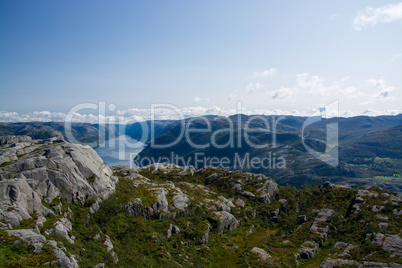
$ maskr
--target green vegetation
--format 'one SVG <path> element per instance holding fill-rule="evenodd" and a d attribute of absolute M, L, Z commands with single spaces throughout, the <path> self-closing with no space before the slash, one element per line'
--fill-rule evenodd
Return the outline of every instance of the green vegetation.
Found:
<path fill-rule="evenodd" d="M 316 185 L 303 187 L 299 190 L 289 185 L 280 187 L 280 190 L 270 204 L 265 205 L 255 200 L 247 200 L 248 209 L 232 208 L 231 212 L 242 223 L 235 231 L 219 233 L 216 229 L 211 229 L 207 246 L 197 243 L 204 234 L 211 214 L 205 207 L 190 203 L 188 216 L 171 219 L 148 219 L 127 215 L 124 205 L 140 198 L 143 205 L 148 207 L 156 201 L 152 191 L 143 186 L 134 186 L 133 181 L 121 175 L 120 180 L 115 193 L 102 203 L 99 210 L 91 216 L 85 207 L 69 205 L 74 216 L 72 235 L 76 237 L 74 245 L 63 241 L 70 253 L 80 255 L 80 265 L 92 266 L 102 261 L 109 267 L 132 267 L 133 262 L 140 266 L 153 266 L 176 267 L 180 264 L 186 266 L 215 267 L 243 267 L 267 265 L 290 267 L 295 265 L 294 254 L 304 241 L 313 240 L 319 242 L 321 237 L 310 232 L 310 226 L 316 215 L 311 209 L 333 208 L 337 213 L 335 217 L 329 224 L 328 238 L 314 258 L 307 260 L 300 260 L 301 267 L 317 267 L 327 256 L 337 241 L 343 241 L 360 246 L 353 258 L 360 259 L 373 251 L 373 247 L 364 242 L 365 233 L 378 231 L 377 223 L 380 222 L 367 210 L 355 215 L 349 215 L 350 207 L 357 193 L 355 189 L 341 188 L 326 188 Z M 199 174 L 178 176 L 177 171 L 161 174 L 144 169 L 142 173 L 153 181 L 163 183 L 170 180 L 184 191 L 189 191 L 195 201 L 203 193 L 197 188 L 191 188 L 187 182 L 203 185 L 208 184 L 208 190 L 217 191 L 225 197 L 236 197 L 239 193 L 234 191 L 229 184 L 230 179 L 236 179 L 236 173 L 228 173 L 222 170 L 208 169 Z M 268 212 L 280 207 L 279 199 L 288 199 L 288 206 L 278 216 L 278 222 L 273 222 Z M 103 244 L 106 235 L 110 237 L 119 260 L 118 265 L 114 264 L 114 259 Z M 271 257 L 268 262 L 260 261 L 258 256 L 250 252 L 253 247 L 263 248 Z M 180 234 L 174 234 L 169 239 L 166 235 L 170 223 L 180 228 Z M 388 214 L 393 231 L 401 227 L 398 218 Z M 368 204 L 381 203 L 386 199 L 381 196 L 367 200 Z M 250 191 L 255 191 L 258 184 L 245 184 L 244 188 Z M 305 214 L 308 221 L 301 224 L 296 216 Z M 371 257 L 373 261 L 379 261 L 384 259 L 383 255 L 378 254 Z M 210 179 L 205 179 L 214 172 L 218 172 L 220 176 Z M 372 189 L 382 193 L 383 189 Z M 361 221 L 373 223 L 367 225 Z"/>
<path fill-rule="evenodd" d="M 86 179 L 89 184 L 91 184 L 95 181 L 96 177 L 97 176 L 93 175 L 91 176 Z"/>
<path fill-rule="evenodd" d="M 400 174 L 393 174 L 393 176 L 376 176 L 375 179 L 384 180 L 384 181 L 393 180 L 402 180 L 402 175 Z"/>
<path fill-rule="evenodd" d="M 256 199 L 240 196 L 243 190 L 255 193 L 263 184 L 258 175 L 224 171 L 220 169 L 206 168 L 191 175 L 175 170 L 167 172 L 158 172 L 148 169 L 142 169 L 141 174 L 151 180 L 140 177 L 130 178 L 129 174 L 117 173 L 119 180 L 114 193 L 100 204 L 100 208 L 94 213 L 90 213 L 89 208 L 96 200 L 88 198 L 83 206 L 71 204 L 60 198 L 55 198 L 50 204 L 44 203 L 50 209 L 56 207 L 61 211 L 61 215 L 49 215 L 40 232 L 52 228 L 65 212 L 73 225 L 70 237 L 74 237 L 74 243 L 69 243 L 65 238 L 58 236 L 46 235 L 46 239 L 53 239 L 66 248 L 69 253 L 79 257 L 78 261 L 81 267 L 92 267 L 102 262 L 108 267 L 177 267 L 181 266 L 188 267 L 293 267 L 297 265 L 294 255 L 305 241 L 314 241 L 321 245 L 314 258 L 298 260 L 300 267 L 318 267 L 329 254 L 339 254 L 343 251 L 334 249 L 334 245 L 338 240 L 356 246 L 345 259 L 360 261 L 370 254 L 366 259 L 372 261 L 386 261 L 390 259 L 390 254 L 365 239 L 367 233 L 380 232 L 379 225 L 382 221 L 378 216 L 387 217 L 390 225 L 385 234 L 398 234 L 402 226 L 399 217 L 391 212 L 395 206 L 390 201 L 391 192 L 377 187 L 371 187 L 372 196 L 364 196 L 364 203 L 358 213 L 350 213 L 358 190 L 342 187 L 325 187 L 318 185 L 305 185 L 298 189 L 289 185 L 279 187 L 279 191 L 272 197 L 269 204 L 264 204 Z M 150 209 L 157 201 L 155 188 L 169 186 L 170 182 L 187 194 L 190 199 L 188 206 L 174 217 L 159 212 L 149 219 L 144 219 L 142 215 L 130 215 L 125 206 L 134 202 L 138 209 Z M 2 235 L 0 258 L 5 260 L 0 266 L 14 267 L 38 263 L 43 264 L 47 260 L 55 257 L 51 254 L 43 256 L 50 248 L 44 250 L 43 254 L 34 253 L 32 248 L 14 244 L 15 238 Z M 241 199 L 247 204 L 244 208 L 233 206 L 230 213 L 241 223 L 235 230 L 219 232 L 211 220 L 214 216 L 206 199 L 218 200 L 220 196 L 234 200 Z M 319 209 L 334 209 L 337 213 L 330 221 L 317 223 L 318 228 L 328 228 L 327 238 L 324 242 L 322 236 L 310 230 Z M 257 254 L 250 251 L 255 247 L 265 250 L 271 257 L 263 262 Z M 18 228 L 33 228 L 35 224 L 35 214 L 33 219 L 24 220 Z M 208 235 L 209 239 L 208 244 L 201 244 L 199 240 L 205 236 L 208 224 L 212 227 Z M 180 233 L 166 236 L 171 224 L 180 228 Z M 113 251 L 108 252 L 104 241 L 109 237 L 113 244 Z M 242 190 L 233 189 L 233 181 L 242 181 Z M 381 212 L 375 213 L 371 211 L 372 206 L 381 207 Z M 275 221 L 272 217 L 271 211 L 280 210 Z M 174 196 L 171 190 L 166 196 L 171 203 Z M 306 215 L 306 222 L 300 222 L 298 215 Z M 400 259 L 394 257 L 391 262 L 401 263 Z M 286 207 L 281 203 L 281 199 L 287 199 Z M 117 264 L 114 256 L 118 257 Z"/>
<path fill-rule="evenodd" d="M 33 247 L 24 242 L 20 242 L 17 237 L 8 236 L 6 231 L 0 229 L 0 267 L 50 267 L 44 264 L 51 261 L 56 260 L 56 257 L 51 246 L 47 244 L 44 245 L 41 253 L 35 253 Z"/>

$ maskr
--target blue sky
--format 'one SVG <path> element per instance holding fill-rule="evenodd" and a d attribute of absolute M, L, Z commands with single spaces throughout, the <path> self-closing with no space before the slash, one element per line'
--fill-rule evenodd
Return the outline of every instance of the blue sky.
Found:
<path fill-rule="evenodd" d="M 251 111 L 280 111 L 298 114 L 339 99 L 341 110 L 357 114 L 369 110 L 378 113 L 397 112 L 402 110 L 402 3 L 397 1 L 158 1 L 41 1 L 1 0 L 0 8 L 0 120 L 4 121 L 35 112 L 66 113 L 78 103 L 104 101 L 108 104 L 113 103 L 120 112 L 148 109 L 152 103 L 170 103 L 182 108 L 195 107 L 205 112 L 207 107 L 218 109 L 235 109 L 237 101 L 242 101 L 243 107 Z"/>

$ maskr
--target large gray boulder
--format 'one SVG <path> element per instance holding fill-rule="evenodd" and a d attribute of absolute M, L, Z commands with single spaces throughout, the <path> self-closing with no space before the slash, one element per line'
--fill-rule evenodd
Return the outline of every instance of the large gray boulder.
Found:
<path fill-rule="evenodd" d="M 213 212 L 213 217 L 209 218 L 209 219 L 215 227 L 216 226 L 219 231 L 222 232 L 225 230 L 233 231 L 234 230 L 239 226 L 239 223 L 237 219 L 230 213 L 226 211 L 221 211 L 219 212 Z"/>
<path fill-rule="evenodd" d="M 5 163 L 0 169 L 0 220 L 14 226 L 18 225 L 21 220 L 29 218 L 35 211 L 39 216 L 45 216 L 52 212 L 42 205 L 42 199 L 50 204 L 57 196 L 71 203 L 83 205 L 87 199 L 92 199 L 91 211 L 97 210 L 99 202 L 106 198 L 114 191 L 117 180 L 113 175 L 112 170 L 108 167 L 91 147 L 74 144 L 55 138 L 44 140 L 32 140 L 28 137 L 22 138 L 4 138 L 0 150 L 0 158 L 12 150 L 16 158 L 9 163 Z M 11 148 L 9 142 L 15 142 Z"/>
<path fill-rule="evenodd" d="M 177 192 L 178 190 L 178 193 L 174 195 L 173 200 L 173 207 L 176 209 L 181 209 L 179 210 L 185 209 L 188 205 L 189 199 L 187 195 L 182 192 L 181 191 L 180 189 L 176 189 Z"/>
<path fill-rule="evenodd" d="M 264 249 L 255 247 L 250 251 L 258 255 L 260 259 L 260 260 L 264 261 L 268 259 L 269 258 L 271 258 L 271 254 L 270 256 Z"/>

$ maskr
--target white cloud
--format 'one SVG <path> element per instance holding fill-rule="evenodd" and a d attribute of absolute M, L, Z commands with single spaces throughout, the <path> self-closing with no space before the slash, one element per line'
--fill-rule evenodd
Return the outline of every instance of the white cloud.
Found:
<path fill-rule="evenodd" d="M 264 85 L 259 83 L 260 82 L 255 82 L 257 83 L 249 83 L 246 88 L 246 91 L 250 93 L 254 93 L 255 91 L 264 87 Z"/>
<path fill-rule="evenodd" d="M 200 97 L 197 96 L 193 98 L 193 102 L 196 103 L 200 101 L 201 100 Z"/>
<path fill-rule="evenodd" d="M 327 95 L 331 92 L 331 88 L 327 87 L 325 87 L 322 79 L 321 79 L 316 75 L 314 75 L 310 77 L 307 73 L 302 73 L 304 74 L 297 74 L 297 82 L 299 87 L 303 89 L 308 89 L 310 94 L 315 95 Z"/>
<path fill-rule="evenodd" d="M 292 99 L 293 95 L 294 95 L 295 89 L 292 88 L 288 88 L 282 87 L 272 92 L 268 92 L 270 95 L 272 99 L 277 100 L 288 100 Z"/>
<path fill-rule="evenodd" d="M 308 93 L 315 96 L 319 95 L 328 97 L 339 96 L 348 96 L 349 98 L 353 98 L 358 97 L 364 95 L 355 87 L 349 86 L 345 86 L 341 83 L 334 83 L 327 85 L 325 84 L 323 79 L 322 79 L 316 75 L 310 76 L 306 73 L 297 74 L 297 80 L 298 86 L 302 89 L 308 90 Z M 342 79 L 343 82 L 350 78 L 345 78 L 347 79 Z"/>
<path fill-rule="evenodd" d="M 376 101 L 385 102 L 391 101 L 395 99 L 391 94 L 396 88 L 392 86 L 388 86 L 385 81 L 384 79 L 372 79 L 372 78 L 367 80 L 368 83 L 373 87 L 377 89 L 377 92 L 373 93 L 374 94 L 369 95 L 369 100 L 362 102 L 361 105 L 365 105 L 372 104 Z"/>
<path fill-rule="evenodd" d="M 277 73 L 277 69 L 276 68 L 273 68 L 259 72 L 252 72 L 254 73 L 246 78 L 251 79 L 267 78 L 267 77 L 275 75 Z"/>
<path fill-rule="evenodd" d="M 117 111 L 115 116 L 108 116 L 89 114 L 83 114 L 75 113 L 72 122 L 91 123 L 100 123 L 102 119 L 107 123 L 115 122 L 123 124 L 127 123 L 131 124 L 137 122 L 145 121 L 151 119 L 151 109 L 142 109 L 134 108 L 129 110 Z M 0 111 L 0 122 L 27 122 L 38 121 L 43 122 L 54 121 L 63 122 L 66 114 L 46 111 L 38 111 L 25 114 L 21 114 L 14 112 Z M 228 116 L 240 113 L 235 109 L 230 109 L 213 106 L 211 107 L 187 107 L 181 108 L 177 107 L 182 115 L 186 118 L 208 115 Z M 247 115 L 282 115 L 305 116 L 310 116 L 320 111 L 319 109 L 313 108 L 304 111 L 294 110 L 283 110 L 277 109 L 273 110 L 263 109 L 244 109 L 240 112 Z M 381 111 L 369 109 L 361 111 L 351 111 L 345 110 L 340 112 L 340 117 L 349 117 L 361 115 L 373 116 L 386 115 L 394 115 L 401 114 L 402 110 L 389 110 Z M 166 120 L 183 119 L 175 110 L 169 109 L 158 109 L 154 111 L 154 118 L 157 120 Z M 116 119 L 118 118 L 123 118 L 122 121 Z"/>
<path fill-rule="evenodd" d="M 341 14 L 335 13 L 330 16 L 330 20 L 333 20 L 341 16 L 339 15 Z"/>
<path fill-rule="evenodd" d="M 402 53 L 398 53 L 400 54 L 394 54 L 391 59 L 391 61 L 396 61 L 402 58 Z"/>
<path fill-rule="evenodd" d="M 374 87 L 381 88 L 385 87 L 385 80 L 383 79 L 371 79 L 373 78 L 369 79 L 366 81 Z"/>
<path fill-rule="evenodd" d="M 386 87 L 388 88 L 381 89 L 376 95 L 376 99 L 378 99 L 382 101 L 389 101 L 395 99 L 389 95 L 393 90 L 394 92 L 394 87 Z"/>
<path fill-rule="evenodd" d="M 316 75 L 314 75 L 309 79 L 307 73 L 303 73 L 301 74 L 297 74 L 297 78 L 298 86 L 302 88 L 316 88 L 322 86 L 322 82 L 320 78 Z"/>
<path fill-rule="evenodd" d="M 368 7 L 363 10 L 359 11 L 356 17 L 353 22 L 353 28 L 356 30 L 360 30 L 364 27 L 368 25 L 375 25 L 379 23 L 386 23 L 402 19 L 402 3 L 398 3 L 394 4 L 390 4 L 380 7 Z"/>

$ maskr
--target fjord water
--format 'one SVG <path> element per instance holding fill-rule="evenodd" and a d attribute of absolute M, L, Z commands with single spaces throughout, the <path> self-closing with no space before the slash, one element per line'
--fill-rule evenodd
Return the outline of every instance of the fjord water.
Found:
<path fill-rule="evenodd" d="M 111 139 L 100 144 L 95 150 L 107 165 L 111 166 L 124 165 L 130 165 L 130 155 L 132 159 L 140 152 L 142 151 L 145 146 L 145 144 L 138 141 L 126 135 L 124 135 Z"/>

